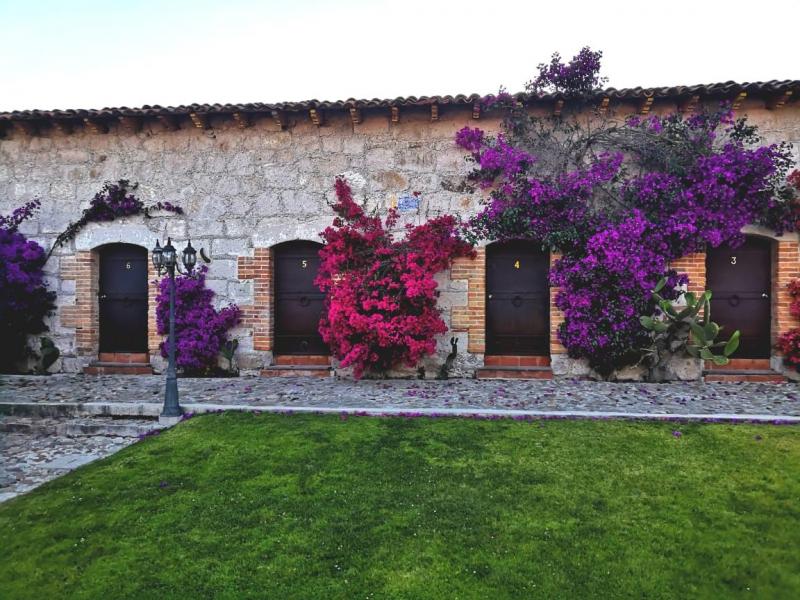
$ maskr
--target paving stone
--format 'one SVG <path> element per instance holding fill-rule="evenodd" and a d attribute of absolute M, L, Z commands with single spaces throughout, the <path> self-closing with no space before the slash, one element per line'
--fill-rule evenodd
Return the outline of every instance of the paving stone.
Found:
<path fill-rule="evenodd" d="M 576 380 L 520 381 L 453 379 L 445 381 L 417 380 L 368 380 L 356 381 L 341 379 L 239 377 L 222 379 L 179 378 L 180 399 L 185 403 L 242 404 L 271 406 L 426 408 L 481 408 L 551 410 L 615 411 L 645 413 L 696 414 L 700 413 L 800 415 L 800 389 L 796 384 L 675 382 L 660 384 L 633 383 L 625 384 Z M 61 374 L 45 378 L 30 376 L 8 376 L 0 380 L 0 402 L 96 402 L 127 403 L 160 402 L 163 396 L 164 380 L 162 376 L 93 376 Z"/>

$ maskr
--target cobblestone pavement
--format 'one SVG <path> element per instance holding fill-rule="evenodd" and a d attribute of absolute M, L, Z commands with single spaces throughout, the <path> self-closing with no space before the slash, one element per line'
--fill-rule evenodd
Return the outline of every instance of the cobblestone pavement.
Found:
<path fill-rule="evenodd" d="M 398 380 L 366 380 L 358 381 L 330 379 L 241 377 L 226 379 L 179 378 L 181 401 L 187 403 L 294 407 L 435 409 L 441 408 L 492 409 L 522 409 L 542 411 L 573 411 L 688 414 L 732 414 L 800 416 L 800 388 L 795 384 L 681 382 L 664 384 L 615 383 L 569 380 L 541 381 L 510 381 L 459 379 L 444 381 Z M 164 383 L 162 376 L 108 376 L 54 375 L 49 377 L 9 376 L 0 378 L 0 402 L 107 402 L 122 403 L 161 402 Z"/>
<path fill-rule="evenodd" d="M 0 417 L 0 502 L 5 501 L 66 473 L 82 465 L 114 453 L 137 440 L 135 433 L 153 428 L 157 425 L 153 421 L 125 420 L 122 426 L 105 426 L 110 419 L 75 418 L 71 419 L 27 419 L 7 417 Z M 104 434 L 90 433 L 72 434 L 82 429 L 89 431 L 106 430 Z"/>

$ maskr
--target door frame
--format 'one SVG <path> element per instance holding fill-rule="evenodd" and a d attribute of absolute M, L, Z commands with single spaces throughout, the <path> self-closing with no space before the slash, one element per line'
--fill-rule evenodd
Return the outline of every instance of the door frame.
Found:
<path fill-rule="evenodd" d="M 275 245 L 270 248 L 271 260 L 273 267 L 271 291 L 272 311 L 272 345 L 273 361 L 278 357 L 300 357 L 304 356 L 315 357 L 326 357 L 330 356 L 330 349 L 326 347 L 324 354 L 304 353 L 291 353 L 284 351 L 279 351 L 278 346 L 278 336 L 280 317 L 278 298 L 279 290 L 278 286 L 279 268 L 279 260 L 282 252 L 291 252 L 292 248 L 307 245 L 313 245 L 319 250 L 325 245 L 320 242 L 307 239 L 295 239 L 285 241 Z M 324 293 L 320 292 L 323 296 L 324 300 Z M 317 334 L 320 335 L 317 328 Z"/>
<path fill-rule="evenodd" d="M 496 241 L 486 245 L 485 250 L 485 263 L 483 271 L 485 292 L 484 297 L 484 331 L 485 341 L 484 356 L 523 356 L 536 358 L 543 357 L 550 357 L 552 345 L 552 332 L 553 316 L 551 312 L 552 290 L 549 281 L 549 272 L 553 259 L 553 254 L 549 250 L 541 248 L 541 244 L 535 241 L 527 239 L 513 239 L 509 240 Z M 546 336 L 545 348 L 541 353 L 518 355 L 519 354 L 497 353 L 489 351 L 491 336 L 490 321 L 488 317 L 489 307 L 489 275 L 488 271 L 491 259 L 492 248 L 511 243 L 524 243 L 531 246 L 534 251 L 544 257 L 546 265 L 544 273 L 544 280 L 545 286 L 544 290 L 545 306 L 544 315 L 546 322 L 545 326 Z"/>
<path fill-rule="evenodd" d="M 115 242 L 98 246 L 93 250 L 93 254 L 96 258 L 96 286 L 97 291 L 95 296 L 97 321 L 97 344 L 98 352 L 139 353 L 146 353 L 150 352 L 151 322 L 151 307 L 153 306 L 151 301 L 150 258 L 148 249 L 136 244 L 121 242 Z M 144 301 L 144 324 L 143 341 L 141 348 L 124 350 L 104 348 L 104 340 L 103 329 L 104 324 L 103 311 L 101 305 L 103 290 L 102 276 L 103 272 L 103 263 L 108 251 L 114 248 L 124 248 L 142 255 L 136 259 L 142 259 L 145 273 L 142 297 Z"/>

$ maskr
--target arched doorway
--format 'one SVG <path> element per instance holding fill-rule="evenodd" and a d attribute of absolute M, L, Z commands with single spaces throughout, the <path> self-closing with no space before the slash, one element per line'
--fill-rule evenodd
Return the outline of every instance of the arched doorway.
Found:
<path fill-rule="evenodd" d="M 487 247 L 486 262 L 486 355 L 524 355 L 545 356 L 549 354 L 549 286 L 548 282 L 549 254 L 534 242 L 518 240 L 491 244 Z"/>
<path fill-rule="evenodd" d="M 110 244 L 99 248 L 99 343 L 101 352 L 147 352 L 147 343 L 148 281 L 147 276 L 148 256 L 145 248 L 129 244 Z"/>
<path fill-rule="evenodd" d="M 756 236 L 747 236 L 745 243 L 735 248 L 725 245 L 715 248 L 708 248 L 706 258 L 707 289 L 712 290 L 711 319 L 723 327 L 721 336 L 724 340 L 735 330 L 741 330 L 741 342 L 733 358 L 746 358 L 763 359 L 771 357 L 771 307 L 772 243 L 770 239 Z"/>
<path fill-rule="evenodd" d="M 318 330 L 324 303 L 324 295 L 314 283 L 320 261 L 318 253 L 323 244 L 309 241 L 293 241 L 280 244 L 274 247 L 275 281 L 275 314 L 274 351 L 276 355 L 327 355 L 329 351 Z"/>

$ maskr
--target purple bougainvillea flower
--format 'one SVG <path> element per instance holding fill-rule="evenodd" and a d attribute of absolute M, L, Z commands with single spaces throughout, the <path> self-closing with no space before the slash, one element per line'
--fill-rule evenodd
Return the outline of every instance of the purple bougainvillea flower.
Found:
<path fill-rule="evenodd" d="M 672 436 L 676 438 L 681 438 L 682 436 L 682 432 L 678 430 L 674 430 L 673 432 L 672 430 Z"/>

